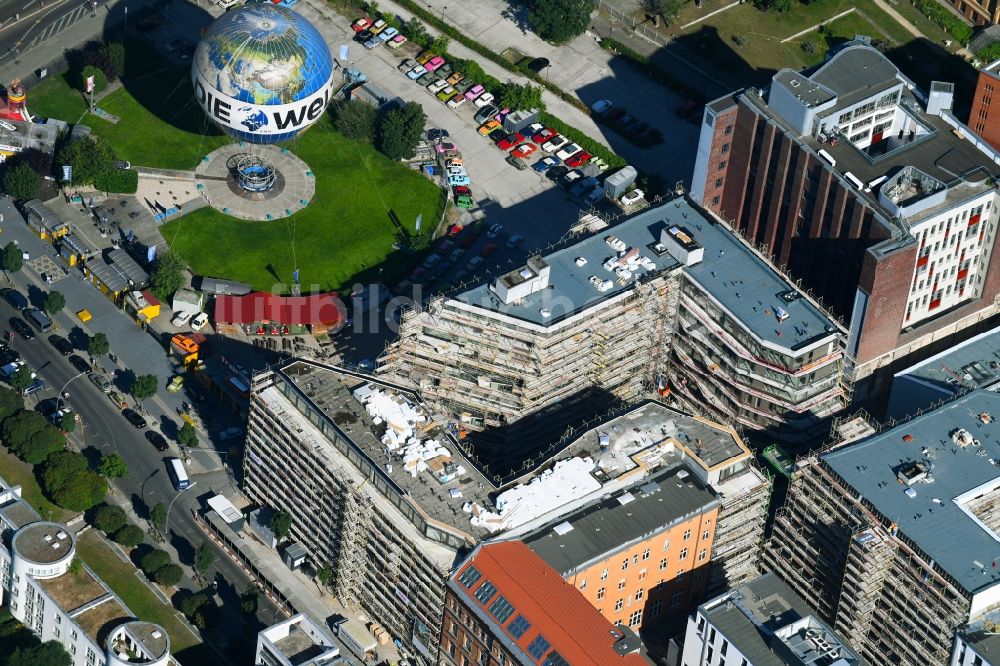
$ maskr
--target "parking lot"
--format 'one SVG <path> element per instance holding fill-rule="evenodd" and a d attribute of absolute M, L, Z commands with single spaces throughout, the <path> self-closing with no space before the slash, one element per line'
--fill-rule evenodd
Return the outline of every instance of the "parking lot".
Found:
<path fill-rule="evenodd" d="M 578 220 L 581 210 L 565 193 L 542 175 L 530 169 L 519 171 L 505 162 L 507 153 L 498 149 L 488 138 L 479 135 L 473 117 L 478 109 L 468 102 L 455 109 L 450 109 L 429 92 L 396 69 L 401 61 L 420 51 L 408 43 L 398 50 L 381 45 L 369 51 L 353 40 L 354 34 L 346 20 L 330 11 L 316 9 L 309 3 L 300 3 L 296 8 L 316 24 L 332 44 L 348 44 L 350 56 L 348 66 L 362 71 L 369 79 L 399 98 L 420 103 L 427 115 L 427 126 L 448 130 L 449 139 L 461 151 L 476 203 L 475 209 L 462 215 L 465 223 L 483 219 L 487 226 L 499 223 L 505 229 L 498 241 L 489 241 L 483 233 L 464 254 L 470 259 L 479 254 L 486 242 L 494 242 L 498 247 L 475 271 L 506 269 L 523 261 L 527 251 L 542 249 L 559 240 Z M 467 259 L 452 262 L 443 262 L 428 273 L 438 279 L 438 286 L 450 281 L 448 277 L 466 267 Z M 504 244 L 515 233 L 525 239 L 518 248 L 510 249 Z M 534 155 L 526 160 L 530 165 L 541 156 Z"/>

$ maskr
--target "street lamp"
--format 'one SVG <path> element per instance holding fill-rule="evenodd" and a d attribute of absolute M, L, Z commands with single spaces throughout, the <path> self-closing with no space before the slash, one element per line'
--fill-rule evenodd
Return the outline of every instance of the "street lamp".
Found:
<path fill-rule="evenodd" d="M 56 412 L 58 412 L 60 408 L 61 402 L 66 389 L 71 382 L 80 377 L 89 373 L 81 372 L 68 379 L 60 390 L 57 400 L 56 407 Z"/>
<path fill-rule="evenodd" d="M 192 482 L 189 486 L 175 495 L 168 505 L 164 521 L 164 539 L 169 535 L 169 518 L 173 503 L 185 492 L 189 489 L 195 486 L 198 482 Z"/>
<path fill-rule="evenodd" d="M 447 9 L 447 6 L 443 6 L 441 12 L 440 20 L 441 19 L 442 23 L 444 19 L 444 14 Z"/>

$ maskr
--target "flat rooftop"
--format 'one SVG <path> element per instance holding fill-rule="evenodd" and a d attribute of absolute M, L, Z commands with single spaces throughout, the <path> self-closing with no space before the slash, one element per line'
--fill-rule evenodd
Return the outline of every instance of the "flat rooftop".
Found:
<path fill-rule="evenodd" d="M 713 423 L 701 417 L 686 414 L 655 401 L 648 401 L 620 416 L 587 430 L 569 445 L 559 456 L 576 455 L 586 456 L 595 460 L 604 478 L 615 478 L 629 473 L 641 466 L 651 467 L 662 458 L 637 455 L 645 451 L 651 451 L 660 443 L 672 440 L 684 448 L 707 469 L 749 458 L 753 455 L 736 433 L 730 428 Z M 666 465 L 681 459 L 680 452 L 667 454 L 662 460 Z"/>
<path fill-rule="evenodd" d="M 162 627 L 154 623 L 142 621 L 132 621 L 126 624 L 123 628 L 142 648 L 150 656 L 150 660 L 155 660 L 167 653 L 169 648 L 169 637 Z"/>
<path fill-rule="evenodd" d="M 274 647 L 294 665 L 302 664 L 330 650 L 330 648 L 317 644 L 314 639 L 297 625 L 293 625 L 289 629 L 287 635 L 273 642 Z"/>
<path fill-rule="evenodd" d="M 298 388 L 317 409 L 328 417 L 344 435 L 388 477 L 402 495 L 408 496 L 431 518 L 471 535 L 477 531 L 470 522 L 471 514 L 462 509 L 468 503 L 474 503 L 484 508 L 493 508 L 488 494 L 496 489 L 492 484 L 462 452 L 456 443 L 440 424 L 435 422 L 430 412 L 412 392 L 380 382 L 368 376 L 361 376 L 313 362 L 296 360 L 284 365 L 278 372 Z M 374 434 L 387 429 L 384 420 L 378 424 L 361 401 L 355 397 L 355 391 L 366 387 L 376 389 L 387 397 L 392 395 L 426 417 L 425 421 L 411 424 L 410 430 L 426 442 L 433 440 L 437 442 L 436 452 L 443 448 L 450 454 L 430 457 L 433 452 L 421 454 L 422 464 L 413 457 L 408 461 L 400 457 L 401 447 L 393 451 Z"/>
<path fill-rule="evenodd" d="M 991 386 L 1000 381 L 1000 327 L 983 333 L 945 351 L 897 373 L 894 377 L 890 393 L 887 415 L 899 419 L 923 409 L 940 400 L 949 398 L 963 391 Z"/>
<path fill-rule="evenodd" d="M 610 497 L 603 497 L 568 515 L 563 516 L 524 537 L 523 541 L 554 569 L 564 575 L 573 571 L 667 525 L 714 508 L 717 504 L 715 495 L 682 465 L 678 464 Z"/>
<path fill-rule="evenodd" d="M 102 582 L 93 575 L 88 568 L 84 566 L 77 572 L 68 572 L 58 577 L 46 579 L 35 579 L 37 584 L 55 601 L 62 610 L 68 613 L 85 606 L 107 595 L 108 591 Z"/>
<path fill-rule="evenodd" d="M 783 85 L 791 92 L 795 94 L 810 108 L 827 102 L 836 96 L 801 73 L 788 69 L 782 69 L 775 74 L 773 80 Z"/>
<path fill-rule="evenodd" d="M 867 500 L 889 522 L 896 522 L 901 533 L 935 563 L 935 568 L 945 572 L 970 594 L 1000 583 L 1000 569 L 994 568 L 994 563 L 1000 564 L 1000 520 L 992 512 L 993 503 L 1000 498 L 1000 395 L 981 389 L 966 394 L 929 412 L 863 440 L 829 451 L 821 456 L 821 460 Z M 900 476 L 914 474 L 914 464 L 922 464 L 928 475 L 907 485 L 899 481 Z"/>
<path fill-rule="evenodd" d="M 839 649 L 841 657 L 848 660 L 844 664 L 857 665 L 860 660 L 841 638 L 815 616 L 815 611 L 785 583 L 772 573 L 766 573 L 701 606 L 700 610 L 726 639 L 736 647 L 748 661 L 756 666 L 786 666 L 790 663 L 771 648 L 773 641 L 780 641 L 804 664 L 816 665 L 834 663 L 832 659 L 824 661 L 809 643 L 810 634 L 819 635 L 829 644 Z M 809 630 L 790 632 L 788 628 L 800 628 Z"/>
<path fill-rule="evenodd" d="M 113 629 L 133 619 L 131 615 L 116 597 L 110 595 L 108 598 L 93 606 L 82 611 L 76 615 L 72 616 L 73 621 L 93 640 L 100 646 L 104 646 Z"/>
<path fill-rule="evenodd" d="M 683 270 L 686 275 L 708 293 L 755 337 L 772 347 L 795 352 L 837 334 L 836 323 L 756 252 L 742 242 L 722 224 L 702 218 L 687 225 L 696 239 L 705 249 L 704 260 Z M 685 200 L 676 200 L 665 207 L 691 217 L 697 214 Z M 781 311 L 789 316 L 779 321 Z M 679 201 L 685 202 L 679 207 L 674 205 Z"/>
<path fill-rule="evenodd" d="M 51 564 L 64 558 L 73 550 L 75 542 L 75 536 L 63 525 L 56 522 L 39 522 L 30 524 L 18 531 L 14 536 L 12 546 L 19 556 L 38 564 Z"/>
<path fill-rule="evenodd" d="M 0 506 L 0 517 L 4 523 L 9 524 L 14 531 L 20 528 L 31 523 L 39 521 L 40 517 L 36 510 L 21 498 L 12 498 Z M 9 489 L 0 478 L 0 496 L 9 490 Z"/>
<path fill-rule="evenodd" d="M 863 45 L 856 44 L 843 48 L 809 77 L 810 80 L 823 86 L 834 92 L 837 97 L 837 103 L 833 109 L 826 111 L 823 115 L 832 115 L 839 109 L 849 106 L 887 90 L 901 82 L 898 69 L 894 64 L 878 51 Z"/>

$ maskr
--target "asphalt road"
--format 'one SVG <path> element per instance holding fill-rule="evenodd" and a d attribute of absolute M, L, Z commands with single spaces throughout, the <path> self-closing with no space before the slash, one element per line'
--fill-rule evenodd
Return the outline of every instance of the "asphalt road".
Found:
<path fill-rule="evenodd" d="M 205 496 L 224 489 L 231 482 L 223 469 L 192 475 L 193 486 L 180 495 L 175 491 L 165 468 L 164 458 L 179 456 L 179 451 L 172 437 L 180 418 L 159 413 L 145 414 L 149 425 L 166 434 L 171 450 L 160 454 L 145 438 L 142 431 L 131 426 L 119 412 L 113 402 L 84 375 L 80 374 L 48 341 L 49 334 L 39 333 L 34 340 L 26 341 L 16 336 L 12 346 L 46 383 L 46 389 L 27 397 L 25 407 L 48 413 L 53 410 L 63 388 L 70 396 L 63 402 L 79 415 L 81 422 L 75 435 L 85 455 L 118 453 L 130 467 L 127 477 L 116 481 L 113 490 L 131 504 L 137 515 L 144 517 L 157 502 L 173 503 L 168 516 L 169 541 L 185 564 L 191 565 L 195 548 L 207 539 L 195 522 L 191 512 Z M 216 560 L 206 578 L 219 582 L 218 594 L 222 602 L 224 617 L 219 623 L 218 631 L 209 631 L 208 640 L 222 652 L 228 642 L 241 639 L 240 632 L 232 630 L 244 623 L 239 607 L 238 595 L 252 582 L 222 551 L 216 549 Z M 262 623 L 269 624 L 278 616 L 277 609 L 263 596 L 258 617 Z M 6 301 L 0 301 L 0 320 L 6 330 L 10 319 L 18 314 Z M 63 318 L 61 335 L 67 329 L 68 316 L 56 315 L 57 322 Z M 202 405 L 203 412 L 213 411 L 210 405 Z M 194 456 L 207 458 L 206 454 L 193 451 Z M 86 351 L 80 351 L 79 356 L 86 358 Z"/>
<path fill-rule="evenodd" d="M 17 57 L 34 47 L 53 39 L 72 25 L 82 20 L 89 20 L 93 21 L 101 19 L 105 9 L 99 6 L 96 19 L 90 5 L 82 0 L 0 0 L 0 20 L 3 24 L 0 28 L 0 62 Z M 21 20 L 14 20 L 19 15 Z"/>

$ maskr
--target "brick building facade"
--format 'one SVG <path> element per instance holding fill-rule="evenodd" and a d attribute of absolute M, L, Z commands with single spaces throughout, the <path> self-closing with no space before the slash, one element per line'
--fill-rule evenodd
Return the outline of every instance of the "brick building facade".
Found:
<path fill-rule="evenodd" d="M 1000 59 L 987 65 L 980 70 L 969 116 L 968 125 L 974 132 L 996 149 L 1000 150 Z"/>

